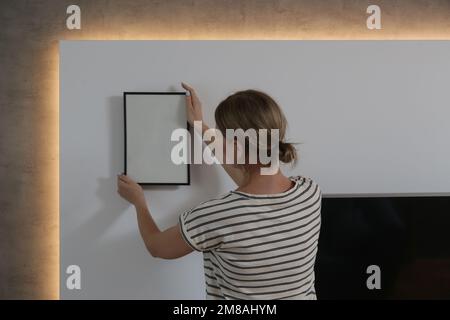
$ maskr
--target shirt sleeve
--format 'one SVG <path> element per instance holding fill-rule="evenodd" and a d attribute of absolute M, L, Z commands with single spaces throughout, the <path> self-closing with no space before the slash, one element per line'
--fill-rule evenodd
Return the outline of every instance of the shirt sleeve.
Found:
<path fill-rule="evenodd" d="M 200 247 L 196 244 L 192 238 L 192 235 L 187 230 L 186 222 L 186 218 L 193 209 L 191 209 L 179 215 L 179 220 L 180 232 L 183 238 L 188 245 L 194 250 L 198 251 L 202 251 Z"/>
<path fill-rule="evenodd" d="M 179 216 L 179 224 L 182 237 L 191 248 L 197 251 L 208 251 L 219 248 L 223 240 L 220 225 L 215 223 L 211 223 L 207 216 L 208 212 L 215 210 L 215 206 L 211 206 L 208 210 L 201 209 L 197 206 L 186 211 Z"/>

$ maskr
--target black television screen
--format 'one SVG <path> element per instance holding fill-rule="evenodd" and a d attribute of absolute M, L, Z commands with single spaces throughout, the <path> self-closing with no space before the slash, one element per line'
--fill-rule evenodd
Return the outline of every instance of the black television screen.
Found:
<path fill-rule="evenodd" d="M 318 254 L 315 268 L 316 276 L 316 287 L 318 299 L 450 299 L 450 197 L 395 197 L 373 198 L 323 198 L 322 204 L 322 223 Z M 368 289 L 367 280 L 373 285 L 373 279 L 368 279 L 377 272 L 367 268 L 374 265 L 379 267 L 380 282 L 379 288 Z"/>

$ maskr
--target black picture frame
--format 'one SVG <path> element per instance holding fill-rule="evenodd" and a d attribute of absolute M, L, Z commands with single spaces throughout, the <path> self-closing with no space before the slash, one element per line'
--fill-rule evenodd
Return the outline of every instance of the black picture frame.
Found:
<path fill-rule="evenodd" d="M 124 91 L 123 94 L 123 105 L 124 127 L 124 174 L 127 175 L 127 101 L 127 96 L 132 95 L 182 95 L 186 96 L 186 92 L 158 92 Z M 175 185 L 190 185 L 190 163 L 186 164 L 187 170 L 187 182 L 155 182 L 157 183 L 151 182 L 137 182 L 140 186 Z M 189 124 L 190 123 L 186 122 L 186 129 L 189 130 Z"/>

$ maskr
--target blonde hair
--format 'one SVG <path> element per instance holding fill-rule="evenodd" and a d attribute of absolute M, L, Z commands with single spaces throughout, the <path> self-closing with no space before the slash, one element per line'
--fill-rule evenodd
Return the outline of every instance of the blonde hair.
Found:
<path fill-rule="evenodd" d="M 244 131 L 248 129 L 267 129 L 269 136 L 271 129 L 279 129 L 279 161 L 286 163 L 296 162 L 298 158 L 296 149 L 293 144 L 285 141 L 285 137 L 287 125 L 287 121 L 281 109 L 274 99 L 267 94 L 258 90 L 248 89 L 250 90 L 239 91 L 229 96 L 219 104 L 215 111 L 215 120 L 218 129 L 225 135 L 226 129 L 243 129 Z M 248 147 L 245 151 L 248 152 Z"/>

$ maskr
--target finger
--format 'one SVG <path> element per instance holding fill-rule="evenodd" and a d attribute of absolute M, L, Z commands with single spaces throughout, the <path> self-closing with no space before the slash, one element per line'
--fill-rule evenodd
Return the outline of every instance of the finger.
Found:
<path fill-rule="evenodd" d="M 119 181 L 117 185 L 119 189 L 122 189 L 128 187 L 128 184 L 127 183 L 123 181 Z"/>
<path fill-rule="evenodd" d="M 122 181 L 127 184 L 129 185 L 132 184 L 137 184 L 137 182 L 128 176 L 126 175 L 122 175 L 123 179 Z"/>
<path fill-rule="evenodd" d="M 193 88 L 186 84 L 187 83 L 181 82 L 182 87 L 186 90 L 190 92 L 191 91 L 193 91 Z"/>
<path fill-rule="evenodd" d="M 193 104 L 195 104 L 197 106 L 201 105 L 200 104 L 200 100 L 195 91 L 192 91 L 191 96 L 192 94 L 192 98 Z"/>
<path fill-rule="evenodd" d="M 119 177 L 119 181 L 125 183 L 130 183 L 128 182 L 132 181 L 128 176 L 124 175 L 120 175 Z"/>
<path fill-rule="evenodd" d="M 191 97 L 191 96 L 186 95 L 186 103 L 189 108 L 193 108 Z"/>
<path fill-rule="evenodd" d="M 182 82 L 182 86 L 186 91 L 186 98 L 189 99 L 191 98 L 192 94 L 191 90 L 192 91 L 193 89 L 189 86 Z"/>
<path fill-rule="evenodd" d="M 187 90 L 188 90 L 190 94 L 194 99 L 198 99 L 196 92 L 194 88 L 188 85 L 183 82 L 182 83 L 182 87 Z"/>
<path fill-rule="evenodd" d="M 195 109 L 193 104 L 192 101 L 191 97 L 186 97 L 186 107 L 188 114 L 189 115 L 193 113 Z"/>

